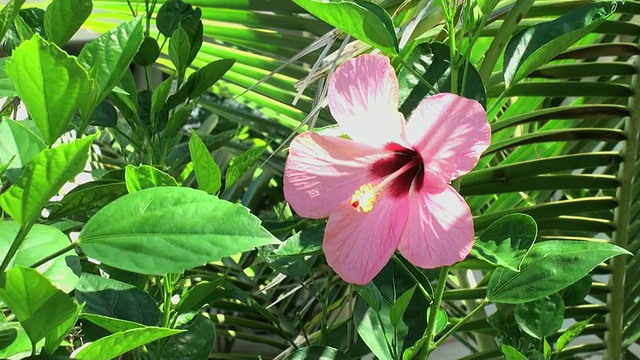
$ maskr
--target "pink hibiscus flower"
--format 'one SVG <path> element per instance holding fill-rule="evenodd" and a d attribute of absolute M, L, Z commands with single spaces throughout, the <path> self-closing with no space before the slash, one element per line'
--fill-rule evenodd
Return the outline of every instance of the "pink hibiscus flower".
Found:
<path fill-rule="evenodd" d="M 438 94 L 427 98 L 419 104 L 407 123 L 399 110 L 399 84 L 387 57 L 372 55 L 362 55 L 341 65 L 331 78 L 328 96 L 330 111 L 344 132 L 352 140 L 307 131 L 297 136 L 291 144 L 284 174 L 284 196 L 299 216 L 318 219 L 328 217 L 322 248 L 329 264 L 347 283 L 366 284 L 376 276 L 390 259 L 396 249 L 411 263 L 422 268 L 434 268 L 454 264 L 468 255 L 474 240 L 472 216 L 464 199 L 448 184 L 454 179 L 470 171 L 490 142 L 490 130 L 485 112 L 478 102 L 450 94 Z"/>

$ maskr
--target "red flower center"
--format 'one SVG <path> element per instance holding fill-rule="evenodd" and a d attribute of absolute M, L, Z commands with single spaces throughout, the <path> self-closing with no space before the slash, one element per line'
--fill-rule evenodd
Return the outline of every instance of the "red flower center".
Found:
<path fill-rule="evenodd" d="M 408 194 L 413 185 L 415 191 L 420 191 L 424 183 L 424 162 L 418 151 L 414 149 L 405 147 L 396 143 L 388 143 L 384 149 L 394 152 L 390 156 L 376 161 L 368 170 L 375 176 L 381 178 L 387 177 L 402 169 L 402 173 L 397 175 L 389 184 L 387 188 L 391 196 L 398 197 Z"/>

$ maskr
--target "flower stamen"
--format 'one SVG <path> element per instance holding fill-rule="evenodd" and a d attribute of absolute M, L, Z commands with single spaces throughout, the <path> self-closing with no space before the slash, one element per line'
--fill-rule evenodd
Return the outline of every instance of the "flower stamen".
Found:
<path fill-rule="evenodd" d="M 372 184 L 368 183 L 361 186 L 355 191 L 353 195 L 350 203 L 353 208 L 358 212 L 370 212 L 373 208 L 378 199 L 381 195 L 383 190 L 381 187 L 377 186 L 374 187 Z"/>

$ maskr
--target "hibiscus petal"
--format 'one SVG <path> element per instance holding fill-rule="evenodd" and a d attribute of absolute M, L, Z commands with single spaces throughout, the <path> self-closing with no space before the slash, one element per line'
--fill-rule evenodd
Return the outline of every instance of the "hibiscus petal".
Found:
<path fill-rule="evenodd" d="M 308 218 L 326 218 L 338 204 L 351 198 L 355 190 L 364 184 L 376 180 L 368 170 L 370 165 L 388 153 L 388 151 L 339 137 L 321 135 L 311 132 L 306 132 L 299 135 L 292 141 L 285 166 L 284 177 L 284 192 L 285 198 L 300 216 Z"/>
<path fill-rule="evenodd" d="M 342 64 L 331 77 L 328 92 L 329 107 L 332 114 L 344 132 L 354 140 L 376 146 L 380 146 L 390 142 L 397 142 L 401 140 L 405 122 L 403 115 L 397 111 L 399 104 L 399 87 L 397 78 L 388 58 L 380 55 L 362 55 Z"/>
<path fill-rule="evenodd" d="M 408 214 L 408 201 L 406 197 L 396 198 L 383 195 L 374 206 L 370 212 L 357 212 L 348 201 L 340 204 L 331 214 L 325 229 L 323 249 L 328 263 L 346 282 L 363 285 L 372 280 L 388 262 L 396 248 Z"/>
<path fill-rule="evenodd" d="M 461 196 L 452 187 L 448 186 L 441 192 L 437 193 L 422 192 L 412 195 L 408 218 L 398 248 L 401 254 L 414 265 L 423 268 L 434 268 L 451 265 L 464 259 L 470 251 L 474 241 L 473 221 L 469 207 Z"/>
<path fill-rule="evenodd" d="M 414 111 L 408 121 L 406 135 L 408 141 L 421 155 L 425 163 L 425 171 L 427 175 L 427 182 L 431 182 L 436 178 L 445 183 L 469 172 L 476 164 L 481 154 L 489 146 L 491 136 L 490 129 L 485 111 L 478 102 L 451 94 L 437 94 L 422 101 Z"/>

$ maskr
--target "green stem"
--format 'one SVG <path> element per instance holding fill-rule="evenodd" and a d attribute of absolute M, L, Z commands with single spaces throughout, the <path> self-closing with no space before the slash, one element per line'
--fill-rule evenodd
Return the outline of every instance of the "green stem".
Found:
<path fill-rule="evenodd" d="M 0 266 L 0 274 L 7 270 L 7 268 L 25 239 L 33 225 L 33 220 L 20 228 L 17 234 Z"/>
<path fill-rule="evenodd" d="M 425 332 L 425 336 L 427 340 L 421 352 L 421 359 L 425 360 L 428 359 L 429 355 L 435 348 L 433 341 L 435 334 L 436 316 L 441 303 L 446 286 L 446 284 L 450 267 L 446 266 L 441 269 L 437 287 L 434 296 L 434 300 L 430 307 L 429 320 L 428 318 L 427 328 Z"/>
<path fill-rule="evenodd" d="M 431 296 L 428 292 L 422 285 L 420 281 L 417 278 L 403 262 L 398 258 L 396 254 L 394 254 L 392 258 L 399 266 L 403 268 L 403 269 L 412 279 L 416 284 L 418 288 L 426 299 L 428 300 L 426 301 L 432 302 L 433 301 Z"/>
<path fill-rule="evenodd" d="M 484 308 L 484 307 L 490 303 L 486 299 L 470 312 L 450 329 L 439 338 L 433 345 L 434 349 L 441 345 L 448 337 L 452 335 L 467 321 L 473 318 L 476 313 Z"/>
<path fill-rule="evenodd" d="M 68 252 L 76 248 L 78 244 L 74 242 L 63 248 L 53 253 L 31 265 L 30 268 L 36 268 L 55 258 Z"/>

